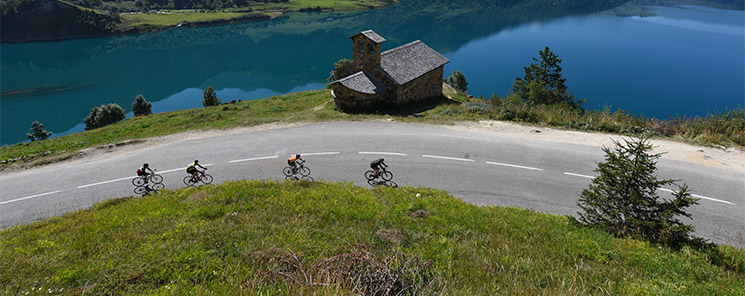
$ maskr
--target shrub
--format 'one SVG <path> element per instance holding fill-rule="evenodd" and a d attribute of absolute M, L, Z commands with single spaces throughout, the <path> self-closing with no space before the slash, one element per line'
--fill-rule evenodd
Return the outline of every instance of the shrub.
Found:
<path fill-rule="evenodd" d="M 135 116 L 147 115 L 152 114 L 151 107 L 152 107 L 152 103 L 147 101 L 141 94 L 136 97 L 136 98 L 132 104 L 132 109 L 134 117 Z"/>
<path fill-rule="evenodd" d="M 487 114 L 493 111 L 494 107 L 493 105 L 485 102 L 469 102 L 464 104 L 464 107 L 470 112 L 480 114 Z"/>
<path fill-rule="evenodd" d="M 32 142 L 36 140 L 44 140 L 48 138 L 52 135 L 52 132 L 50 132 L 46 131 L 44 125 L 38 122 L 39 121 L 34 121 L 31 125 L 31 133 L 27 133 L 27 136 Z"/>
<path fill-rule="evenodd" d="M 454 70 L 452 75 L 447 79 L 447 84 L 448 84 L 457 90 L 462 93 L 466 92 L 468 88 L 468 82 L 467 82 L 465 77 L 461 71 L 459 70 Z"/>
<path fill-rule="evenodd" d="M 217 106 L 221 104 L 221 100 L 217 97 L 216 93 L 211 84 L 208 88 L 203 91 L 203 94 L 204 100 L 202 100 L 202 103 L 204 107 L 215 106 Z"/>
<path fill-rule="evenodd" d="M 605 161 L 599 164 L 596 170 L 600 175 L 592 181 L 591 185 L 581 193 L 578 205 L 583 211 L 579 213 L 579 221 L 587 225 L 594 226 L 610 232 L 617 236 L 632 236 L 675 247 L 690 240 L 689 234 L 693 231 L 693 226 L 682 223 L 676 216 L 682 215 L 690 218 L 690 214 L 686 213 L 685 209 L 697 203 L 698 199 L 691 197 L 686 184 L 679 186 L 670 200 L 661 199 L 657 193 L 661 186 L 675 184 L 674 180 L 658 180 L 654 174 L 656 169 L 656 161 L 662 154 L 649 154 L 653 147 L 645 137 L 637 140 L 625 140 L 625 144 L 614 141 L 615 149 L 604 147 Z"/>
<path fill-rule="evenodd" d="M 86 125 L 85 129 L 89 130 L 105 126 L 119 121 L 125 118 L 125 112 L 123 108 L 116 104 L 112 104 L 102 105 L 99 107 L 93 107 L 90 111 L 89 115 L 84 119 Z"/>

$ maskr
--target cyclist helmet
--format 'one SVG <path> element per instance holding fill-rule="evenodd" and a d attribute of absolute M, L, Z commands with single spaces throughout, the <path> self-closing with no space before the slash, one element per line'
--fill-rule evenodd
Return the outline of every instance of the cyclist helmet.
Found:
<path fill-rule="evenodd" d="M 296 154 L 296 157 L 299 158 L 302 156 L 300 154 Z"/>
<path fill-rule="evenodd" d="M 379 159 L 381 160 L 379 161 L 384 162 L 384 159 L 382 158 Z"/>
<path fill-rule="evenodd" d="M 143 165 L 144 167 L 148 167 L 150 165 L 148 163 L 144 163 Z"/>
<path fill-rule="evenodd" d="M 198 163 L 199 161 L 198 160 L 194 160 L 194 163 Z"/>

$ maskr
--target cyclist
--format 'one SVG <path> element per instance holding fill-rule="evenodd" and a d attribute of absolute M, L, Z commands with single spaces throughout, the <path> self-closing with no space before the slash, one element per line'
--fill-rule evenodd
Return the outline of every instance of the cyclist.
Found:
<path fill-rule="evenodd" d="M 155 173 L 149 168 L 149 164 L 148 163 L 144 163 L 137 171 L 137 175 L 140 176 L 142 176 L 145 181 L 145 183 L 148 183 L 148 180 L 147 175 Z M 147 172 L 149 169 L 150 173 Z"/>
<path fill-rule="evenodd" d="M 197 179 L 198 181 L 198 171 L 196 168 L 197 166 L 201 168 L 206 170 L 206 168 L 199 165 L 198 160 L 194 160 L 194 162 L 187 166 L 186 171 L 187 173 L 192 175 L 192 180 L 196 182 Z"/>
<path fill-rule="evenodd" d="M 295 155 L 291 156 L 288 160 L 288 165 L 292 167 L 293 174 L 296 174 L 297 172 L 297 160 L 304 161 L 301 157 L 300 153 Z"/>
<path fill-rule="evenodd" d="M 374 174 L 374 178 L 376 178 L 379 176 L 380 170 L 381 168 L 385 168 L 388 166 L 384 163 L 384 159 L 382 158 L 372 161 L 370 165 L 370 167 L 374 170 L 375 170 Z"/>

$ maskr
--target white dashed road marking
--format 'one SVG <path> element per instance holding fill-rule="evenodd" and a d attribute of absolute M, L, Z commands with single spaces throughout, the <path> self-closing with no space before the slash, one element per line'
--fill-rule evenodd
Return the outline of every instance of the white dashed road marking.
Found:
<path fill-rule="evenodd" d="M 85 185 L 83 185 L 76 187 L 79 189 L 94 186 L 101 185 L 109 183 L 131 179 L 136 177 L 138 176 L 129 176 L 131 177 L 126 177 L 117 179 L 99 182 Z"/>
<path fill-rule="evenodd" d="M 493 162 L 486 161 L 487 165 L 488 164 L 503 166 L 518 168 L 532 170 L 540 171 L 544 171 L 543 169 L 525 166 L 509 164 Z"/>
<path fill-rule="evenodd" d="M 732 205 L 736 205 L 734 203 L 718 199 L 704 196 L 699 195 L 695 194 L 691 194 L 692 197 L 694 197 L 707 200 L 724 203 Z M 669 189 L 663 188 L 658 189 L 661 191 L 663 191 L 673 193 L 673 194 L 677 192 L 676 191 Z"/>
<path fill-rule="evenodd" d="M 574 173 L 564 172 L 564 174 L 572 176 L 581 177 L 586 178 L 593 179 L 596 177 L 592 176 L 579 174 Z"/>
<path fill-rule="evenodd" d="M 321 152 L 317 153 L 301 153 L 300 152 L 301 156 L 311 155 L 337 155 L 341 153 L 339 152 Z"/>
<path fill-rule="evenodd" d="M 26 197 L 19 198 L 11 200 L 0 202 L 0 205 L 11 203 L 23 200 L 30 199 L 38 197 L 44 196 L 61 192 L 62 191 L 58 190 L 56 191 L 38 194 Z"/>
<path fill-rule="evenodd" d="M 265 157 L 260 157 L 244 159 L 233 160 L 229 161 L 229 163 L 233 163 L 249 161 L 258 160 L 271 159 L 275 159 L 279 157 L 280 156 L 267 156 Z"/>
<path fill-rule="evenodd" d="M 472 162 L 475 160 L 469 159 L 458 158 L 441 156 L 427 155 L 422 155 L 422 157 L 429 158 L 441 159 L 450 160 L 461 161 Z"/>
<path fill-rule="evenodd" d="M 402 156 L 406 156 L 408 155 L 403 153 L 389 152 L 357 152 L 360 154 L 365 154 L 382 155 L 391 155 Z"/>

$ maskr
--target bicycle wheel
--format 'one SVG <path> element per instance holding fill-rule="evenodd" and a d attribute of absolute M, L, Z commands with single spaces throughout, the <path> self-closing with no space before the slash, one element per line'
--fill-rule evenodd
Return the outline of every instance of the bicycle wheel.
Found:
<path fill-rule="evenodd" d="M 384 171 L 381 175 L 381 176 L 385 181 L 389 181 L 393 178 L 393 174 L 392 173 L 388 171 Z"/>
<path fill-rule="evenodd" d="M 302 167 L 299 169 L 299 173 L 303 176 L 309 176 L 311 172 L 311 170 L 307 167 Z"/>
<path fill-rule="evenodd" d="M 373 170 L 369 170 L 367 171 L 366 171 L 364 175 L 367 180 L 371 180 L 375 179 L 374 175 L 374 171 Z"/>
<path fill-rule="evenodd" d="M 186 176 L 183 180 L 184 184 L 186 184 L 188 186 L 194 186 L 196 182 L 193 181 L 191 176 Z"/>
<path fill-rule="evenodd" d="M 211 175 L 207 174 L 203 174 L 201 177 L 201 182 L 205 184 L 209 184 L 213 181 L 213 177 Z"/>
<path fill-rule="evenodd" d="M 289 177 L 293 175 L 292 171 L 292 167 L 285 167 L 283 170 L 283 174 L 287 177 Z"/>
<path fill-rule="evenodd" d="M 161 183 L 156 183 L 151 187 L 152 191 L 157 192 L 157 191 L 162 189 L 166 186 Z"/>
<path fill-rule="evenodd" d="M 137 187 L 134 189 L 134 193 L 138 195 L 142 195 L 146 194 L 147 190 L 144 186 L 139 186 L 141 187 Z"/>
<path fill-rule="evenodd" d="M 161 175 L 153 174 L 150 179 L 153 183 L 162 183 L 163 179 L 163 177 Z"/>
<path fill-rule="evenodd" d="M 139 177 L 135 177 L 132 181 L 132 184 L 137 187 L 140 187 L 144 185 L 145 183 L 145 179 L 143 177 L 137 176 Z"/>

